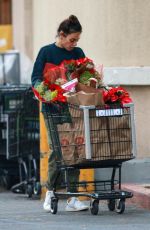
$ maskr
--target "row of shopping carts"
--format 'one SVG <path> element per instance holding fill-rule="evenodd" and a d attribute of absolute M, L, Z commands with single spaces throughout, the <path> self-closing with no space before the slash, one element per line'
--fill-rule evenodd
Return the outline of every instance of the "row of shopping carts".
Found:
<path fill-rule="evenodd" d="M 39 161 L 40 157 L 39 144 L 39 107 L 38 102 L 34 99 L 32 89 L 28 86 L 22 85 L 24 86 L 2 86 L 0 89 L 0 140 L 1 150 L 0 154 L 1 160 L 1 175 L 4 174 L 2 178 L 6 178 L 5 174 L 9 177 L 9 181 L 12 181 L 14 177 L 11 172 L 9 176 L 10 162 L 14 164 L 16 168 L 12 170 L 13 174 L 15 173 L 16 178 L 11 189 L 13 192 L 22 193 L 27 193 L 30 198 L 34 194 L 40 194 Z M 4 160 L 8 164 L 9 162 L 9 167 L 3 165 Z M 3 173 L 6 171 L 9 173 Z"/>

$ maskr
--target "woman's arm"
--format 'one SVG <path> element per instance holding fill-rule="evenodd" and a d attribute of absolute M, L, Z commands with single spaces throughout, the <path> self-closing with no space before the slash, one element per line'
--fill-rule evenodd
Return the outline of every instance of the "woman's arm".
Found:
<path fill-rule="evenodd" d="M 33 70 L 31 78 L 32 86 L 34 86 L 40 83 L 43 79 L 43 72 L 45 65 L 46 61 L 46 57 L 45 50 L 46 49 L 42 48 L 41 49 L 38 54 L 38 55 L 34 64 Z"/>

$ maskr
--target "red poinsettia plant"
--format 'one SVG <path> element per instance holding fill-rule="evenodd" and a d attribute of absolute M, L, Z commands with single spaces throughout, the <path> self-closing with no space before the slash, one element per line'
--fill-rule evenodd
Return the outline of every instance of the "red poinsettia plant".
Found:
<path fill-rule="evenodd" d="M 66 102 L 66 97 L 63 95 L 65 91 L 58 85 L 56 84 L 49 84 L 49 82 L 45 80 L 43 81 L 34 88 L 32 88 L 34 93 L 36 97 L 36 98 L 45 103 L 54 102 Z"/>
<path fill-rule="evenodd" d="M 107 104 L 118 104 L 122 105 L 127 103 L 131 103 L 132 101 L 132 100 L 129 95 L 129 94 L 124 88 L 120 87 L 114 87 L 113 89 L 113 87 L 107 90 L 104 90 L 103 93 L 104 102 Z"/>
<path fill-rule="evenodd" d="M 43 76 L 44 74 L 44 79 L 48 80 L 50 83 L 54 83 L 62 85 L 63 84 L 67 82 L 71 81 L 76 78 L 77 78 L 78 82 L 83 84 L 86 85 L 91 86 L 91 85 L 97 87 L 101 85 L 102 79 L 102 74 L 97 71 L 94 64 L 92 60 L 86 57 L 85 58 L 81 58 L 76 60 L 65 60 L 58 66 L 47 63 L 45 66 Z"/>
<path fill-rule="evenodd" d="M 43 77 L 44 79 L 41 83 L 36 85 L 33 89 L 35 95 L 40 101 L 45 102 L 67 102 L 66 98 L 64 95 L 66 92 L 75 90 L 79 91 L 92 92 L 95 88 L 97 90 L 93 91 L 98 93 L 97 88 L 101 88 L 100 93 L 103 93 L 103 97 L 105 104 L 118 104 L 123 105 L 123 104 L 132 102 L 128 92 L 124 88 L 120 87 L 110 87 L 103 88 L 102 77 L 103 73 L 97 71 L 94 64 L 92 60 L 86 57 L 85 58 L 81 58 L 77 60 L 64 60 L 61 64 L 57 66 L 53 64 L 46 63 L 43 73 Z"/>
<path fill-rule="evenodd" d="M 35 95 L 40 101 L 45 102 L 56 102 L 56 101 L 60 102 L 65 102 L 66 100 L 64 95 L 63 94 L 68 91 L 70 91 L 75 88 L 79 81 L 79 83 L 96 88 L 101 85 L 102 79 L 101 75 L 98 72 L 95 68 L 93 61 L 86 57 L 87 58 L 81 58 L 77 60 L 65 60 L 59 65 L 58 66 L 50 63 L 46 63 L 43 73 L 43 76 L 44 80 L 39 84 L 33 88 L 34 93 Z"/>

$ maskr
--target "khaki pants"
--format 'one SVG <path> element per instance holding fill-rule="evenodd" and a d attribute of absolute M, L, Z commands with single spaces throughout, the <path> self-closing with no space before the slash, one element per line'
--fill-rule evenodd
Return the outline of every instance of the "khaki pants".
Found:
<path fill-rule="evenodd" d="M 64 175 L 61 170 L 61 174 L 58 168 L 58 162 L 61 162 L 62 158 L 61 150 L 60 146 L 59 137 L 57 129 L 57 125 L 53 122 L 52 122 L 51 118 L 46 114 L 48 113 L 43 112 L 44 116 L 45 124 L 47 129 L 48 139 L 49 148 L 53 150 L 50 153 L 48 161 L 48 175 L 47 186 L 48 190 L 53 190 L 56 179 L 59 173 L 60 173 L 60 175 L 58 183 L 56 187 L 57 187 L 64 182 Z M 70 187 L 70 192 L 75 192 L 77 191 L 77 187 L 76 184 L 79 180 L 79 176 L 80 172 L 78 169 L 74 169 L 69 171 L 69 182 L 70 184 L 73 183 Z"/>

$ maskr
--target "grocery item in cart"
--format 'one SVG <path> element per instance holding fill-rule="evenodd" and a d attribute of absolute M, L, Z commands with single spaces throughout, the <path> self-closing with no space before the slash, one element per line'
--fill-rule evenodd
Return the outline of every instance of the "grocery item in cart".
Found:
<path fill-rule="evenodd" d="M 97 106 L 100 105 L 104 105 L 103 96 L 102 98 L 102 93 L 98 91 L 87 93 L 83 91 L 78 91 L 80 92 L 72 93 L 66 93 L 65 95 L 67 99 L 68 103 L 76 105 L 93 105 Z"/>
<path fill-rule="evenodd" d="M 97 112 L 98 108 L 94 108 L 89 110 L 89 125 L 90 129 L 89 131 L 90 135 L 91 155 L 91 161 L 116 160 L 116 159 L 121 160 L 132 159 L 132 135 L 130 115 L 130 108 L 121 108 L 122 112 L 122 115 L 118 116 L 113 115 L 109 116 L 97 116 Z M 60 133 L 60 128 L 58 129 L 62 152 L 64 160 L 69 164 L 73 164 L 73 162 L 76 164 L 85 162 L 87 161 L 86 156 L 86 143 L 85 130 L 84 113 L 82 109 L 76 106 L 77 107 L 71 106 L 69 109 L 72 119 L 72 124 L 64 124 L 60 125 L 61 129 Z M 64 138 L 67 139 L 66 146 L 62 145 Z M 108 115 L 108 109 L 106 113 Z M 105 110 L 103 106 L 104 111 Z"/>

